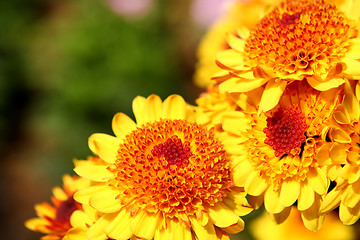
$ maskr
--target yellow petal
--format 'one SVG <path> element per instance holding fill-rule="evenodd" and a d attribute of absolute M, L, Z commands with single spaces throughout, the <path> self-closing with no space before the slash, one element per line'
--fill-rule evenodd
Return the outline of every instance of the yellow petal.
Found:
<path fill-rule="evenodd" d="M 314 77 L 306 77 L 307 81 L 310 85 L 311 86 L 317 90 L 321 91 L 325 91 L 330 89 L 335 88 L 339 86 L 345 82 L 345 80 L 341 78 L 332 78 L 326 81 L 320 81 L 318 80 Z"/>
<path fill-rule="evenodd" d="M 274 80 L 277 76 L 272 70 L 265 66 L 258 65 L 253 69 L 254 73 L 254 77 L 257 78 L 265 78 Z"/>
<path fill-rule="evenodd" d="M 88 226 L 93 224 L 90 220 L 90 218 L 86 215 L 84 211 L 78 210 L 77 210 L 73 212 L 70 219 L 71 226 L 79 228 L 84 230 L 85 231 L 87 230 Z"/>
<path fill-rule="evenodd" d="M 348 207 L 350 208 L 354 208 L 360 201 L 360 181 L 358 181 L 351 185 L 350 184 L 349 190 L 345 196 L 343 200 L 343 204 Z"/>
<path fill-rule="evenodd" d="M 349 208 L 342 204 L 340 204 L 339 213 L 339 217 L 342 222 L 347 225 L 351 225 L 355 223 L 356 223 L 360 216 L 360 203 L 358 203 L 355 208 Z"/>
<path fill-rule="evenodd" d="M 130 238 L 132 235 L 130 228 L 131 217 L 129 212 L 125 209 L 123 209 L 111 220 L 104 230 L 110 238 L 115 239 L 122 240 L 122 239 L 126 240 Z"/>
<path fill-rule="evenodd" d="M 300 184 L 299 182 L 291 181 L 287 181 L 285 180 L 282 184 L 281 190 L 280 193 L 280 203 L 286 207 L 290 206 L 296 201 L 299 196 L 300 190 Z"/>
<path fill-rule="evenodd" d="M 265 89 L 261 98 L 259 107 L 258 114 L 260 114 L 269 110 L 270 110 L 275 107 L 284 91 L 288 82 L 284 81 L 275 82 L 275 80 L 270 80 L 266 85 Z"/>
<path fill-rule="evenodd" d="M 311 186 L 309 185 L 308 181 L 304 181 L 301 185 L 300 194 L 299 193 L 298 204 L 297 208 L 301 211 L 305 210 L 312 206 L 313 203 L 315 198 L 315 193 Z"/>
<path fill-rule="evenodd" d="M 162 116 L 163 118 L 174 119 L 185 119 L 186 115 L 186 103 L 182 97 L 178 95 L 171 95 L 166 99 L 164 100 L 163 107 L 163 111 Z"/>
<path fill-rule="evenodd" d="M 316 161 L 322 166 L 326 166 L 331 164 L 332 163 L 331 161 L 330 154 L 329 154 L 332 144 L 330 143 L 326 143 L 320 147 L 316 156 Z"/>
<path fill-rule="evenodd" d="M 165 228 L 159 228 L 156 230 L 154 239 L 157 240 L 166 240 L 170 239 L 175 240 L 191 240 L 193 239 L 191 231 L 189 226 L 185 224 L 181 223 L 176 219 L 167 219 L 167 223 Z"/>
<path fill-rule="evenodd" d="M 255 209 L 258 209 L 264 202 L 264 197 L 265 193 L 261 194 L 263 195 L 257 196 L 251 196 L 251 195 L 247 198 L 249 198 L 249 202 L 250 206 L 251 206 Z"/>
<path fill-rule="evenodd" d="M 341 144 L 336 142 L 334 142 L 330 150 L 330 157 L 332 161 L 333 164 L 344 164 L 348 161 L 346 161 L 347 152 L 347 148 L 345 144 Z"/>
<path fill-rule="evenodd" d="M 119 139 L 115 137 L 105 134 L 97 133 L 92 135 L 91 135 L 88 142 L 89 142 L 89 146 L 91 150 L 97 154 L 100 158 L 109 163 L 114 163 L 117 158 L 118 151 L 120 143 L 121 143 Z"/>
<path fill-rule="evenodd" d="M 136 122 L 139 126 L 147 122 L 147 119 L 145 113 L 145 108 L 146 100 L 145 98 L 141 96 L 137 96 L 133 101 L 132 103 L 132 107 L 133 111 L 136 121 Z"/>
<path fill-rule="evenodd" d="M 351 58 L 345 57 L 341 60 L 346 64 L 347 68 L 344 72 L 346 74 L 358 76 L 360 75 L 360 61 L 358 60 L 353 59 Z"/>
<path fill-rule="evenodd" d="M 147 122 L 151 122 L 159 120 L 161 118 L 162 110 L 162 102 L 159 96 L 152 94 L 145 100 L 147 100 L 146 102 L 145 109 L 144 109 Z"/>
<path fill-rule="evenodd" d="M 323 213 L 327 213 L 339 206 L 341 199 L 341 195 L 342 191 L 338 189 L 334 189 L 328 193 L 321 204 L 320 212 Z"/>
<path fill-rule="evenodd" d="M 331 67 L 328 72 L 327 77 L 328 79 L 338 75 L 342 73 L 346 68 L 346 64 L 344 63 L 338 62 L 340 63 L 336 63 L 335 66 Z"/>
<path fill-rule="evenodd" d="M 106 168 L 109 166 L 103 165 L 96 165 L 92 166 L 79 166 L 74 169 L 74 170 L 78 175 L 91 180 L 99 182 L 105 182 L 110 179 L 115 177 L 114 176 L 113 173 L 112 173 Z"/>
<path fill-rule="evenodd" d="M 234 185 L 243 187 L 245 184 L 249 176 L 253 170 L 253 168 L 249 162 L 248 161 L 244 161 L 240 163 L 233 169 L 233 179 Z"/>
<path fill-rule="evenodd" d="M 341 170 L 341 176 L 346 179 L 351 184 L 358 180 L 358 175 L 357 177 L 359 170 L 359 166 L 352 164 L 346 164 Z M 358 155 L 358 153 L 356 154 Z M 356 157 L 358 158 L 358 156 Z"/>
<path fill-rule="evenodd" d="M 160 212 L 155 214 L 156 213 L 150 213 L 145 210 L 141 210 L 137 212 L 137 214 L 133 218 L 130 225 L 130 229 L 133 233 L 135 235 L 140 238 L 151 239 L 154 237 L 155 232 L 159 226 L 162 220 L 162 217 Z"/>
<path fill-rule="evenodd" d="M 314 189 L 314 191 L 321 195 L 325 193 L 327 189 L 328 185 L 328 181 L 326 175 L 321 169 L 317 168 L 310 168 L 307 174 L 307 178 L 310 186 Z"/>
<path fill-rule="evenodd" d="M 238 65 L 242 63 L 242 61 L 241 61 L 243 57 L 240 53 L 232 49 L 229 49 L 218 52 L 216 55 L 216 60 L 222 64 L 230 68 Z"/>
<path fill-rule="evenodd" d="M 258 176 L 258 173 L 254 171 L 249 175 L 247 180 L 245 184 L 245 191 L 250 195 L 258 196 L 262 194 L 266 189 L 268 186 L 268 184 L 265 179 L 260 176 Z"/>
<path fill-rule="evenodd" d="M 228 227 L 222 228 L 224 231 L 230 234 L 235 234 L 240 232 L 244 230 L 244 226 L 245 226 L 244 222 L 240 217 L 238 221 L 236 224 L 235 224 Z"/>
<path fill-rule="evenodd" d="M 118 198 L 119 194 L 118 190 L 112 187 L 108 187 L 103 190 L 103 191 L 95 193 L 90 197 L 89 204 L 91 206 L 97 210 L 103 213 L 112 213 L 118 211 L 122 206 L 120 199 Z"/>
<path fill-rule="evenodd" d="M 88 240 L 88 238 L 86 236 L 86 232 L 84 230 L 77 228 L 71 228 L 62 239 L 63 240 Z"/>
<path fill-rule="evenodd" d="M 109 223 L 109 221 L 103 217 L 107 215 L 105 213 L 105 215 L 95 222 L 95 224 L 89 228 L 86 234 L 86 236 L 88 239 L 95 240 L 104 240 L 108 239 L 104 231 L 104 229 Z M 112 213 L 111 215 L 113 215 Z"/>
<path fill-rule="evenodd" d="M 27 228 L 33 231 L 38 231 L 47 234 L 51 234 L 52 232 L 51 230 L 46 227 L 45 226 L 49 225 L 49 221 L 46 220 L 42 218 L 31 218 L 33 219 L 26 220 L 25 223 L 26 228 Z"/>
<path fill-rule="evenodd" d="M 118 113 L 113 117 L 112 124 L 112 128 L 114 133 L 117 137 L 122 139 L 128 134 L 135 129 L 136 129 L 136 123 L 129 117 L 126 114 L 122 113 Z"/>
<path fill-rule="evenodd" d="M 211 222 L 215 225 L 222 228 L 230 226 L 237 223 L 239 218 L 236 214 L 223 203 L 222 202 L 218 202 L 213 206 L 208 208 L 207 211 L 208 211 Z"/>
<path fill-rule="evenodd" d="M 202 226 L 201 224 L 196 218 L 192 217 L 190 218 L 191 226 L 196 235 L 198 239 L 207 239 L 211 240 L 211 239 L 215 240 L 217 239 L 215 230 L 214 226 L 212 222 L 208 222 L 205 226 Z"/>
<path fill-rule="evenodd" d="M 251 119 L 247 118 L 243 112 L 235 111 L 237 112 L 232 112 L 225 115 L 227 116 L 224 116 L 223 125 L 223 130 L 236 135 L 239 135 L 244 132 L 248 129 L 250 128 Z"/>
<path fill-rule="evenodd" d="M 243 52 L 244 50 L 245 45 L 245 41 L 242 39 L 233 35 L 234 34 L 228 34 L 227 37 L 227 42 L 231 48 L 239 52 Z M 239 62 L 239 59 L 238 60 Z"/>
<path fill-rule="evenodd" d="M 333 116 L 336 122 L 342 124 L 349 124 L 350 122 L 350 116 L 347 116 L 345 111 L 347 110 L 340 108 L 345 108 L 342 106 L 338 106 L 336 110 L 333 114 Z M 342 109 L 340 111 L 339 110 L 339 109 Z M 342 110 L 344 111 L 341 111 Z"/>
<path fill-rule="evenodd" d="M 357 99 L 349 82 L 347 81 L 345 85 L 345 96 L 342 104 L 345 106 L 346 111 L 349 115 L 352 121 L 358 121 L 360 116 L 360 109 L 359 102 Z"/>
<path fill-rule="evenodd" d="M 236 33 L 243 39 L 247 39 L 250 35 L 250 30 L 245 26 L 239 26 L 238 28 L 237 26 Z"/>
<path fill-rule="evenodd" d="M 347 132 L 342 129 L 341 129 L 337 127 L 333 127 L 335 128 L 331 128 L 329 132 L 329 136 L 332 141 L 335 141 L 341 143 L 349 143 L 351 142 L 351 138 L 347 133 Z"/>
<path fill-rule="evenodd" d="M 74 194 L 74 199 L 78 202 L 82 203 L 83 204 L 89 205 L 90 197 L 94 194 L 105 191 L 107 188 L 108 190 L 108 186 L 100 185 L 96 185 L 98 186 L 91 186 L 87 188 L 81 189 Z"/>
<path fill-rule="evenodd" d="M 360 7 L 359 5 L 360 3 L 359 1 L 349 0 L 345 0 L 347 1 L 341 1 L 341 4 L 337 4 L 337 7 L 343 12 L 344 12 L 347 18 L 354 20 L 358 22 L 359 18 L 358 10 Z M 358 39 L 351 39 L 353 41 Z"/>
<path fill-rule="evenodd" d="M 301 212 L 301 216 L 305 227 L 312 231 L 318 231 L 321 227 L 324 219 L 324 215 L 319 216 L 321 215 L 319 214 L 320 202 L 320 196 L 316 194 L 315 200 L 312 206 L 306 210 L 302 211 Z"/>
<path fill-rule="evenodd" d="M 360 99 L 360 85 L 359 81 L 357 81 L 355 89 L 355 94 L 357 99 Z"/>
<path fill-rule="evenodd" d="M 284 208 L 281 212 L 273 214 L 270 214 L 271 217 L 275 223 L 280 224 L 284 222 L 288 217 L 290 214 L 292 208 L 291 207 L 287 207 L 285 208 Z M 294 208 L 293 210 L 295 210 Z"/>
<path fill-rule="evenodd" d="M 271 185 L 266 191 L 264 197 L 264 205 L 266 210 L 270 213 L 280 213 L 285 208 L 280 202 L 280 195 L 279 191 L 275 191 Z"/>
<path fill-rule="evenodd" d="M 67 200 L 69 197 L 67 193 L 65 193 L 63 189 L 59 187 L 54 187 L 52 190 L 52 192 L 55 198 L 63 201 Z M 70 184 L 72 183 L 71 181 Z"/>
<path fill-rule="evenodd" d="M 265 84 L 269 79 L 252 79 L 252 80 L 237 78 L 232 78 L 228 80 L 223 82 L 219 85 L 219 90 L 223 92 L 235 93 L 242 92 L 248 92 Z M 252 75 L 252 72 L 248 73 Z"/>

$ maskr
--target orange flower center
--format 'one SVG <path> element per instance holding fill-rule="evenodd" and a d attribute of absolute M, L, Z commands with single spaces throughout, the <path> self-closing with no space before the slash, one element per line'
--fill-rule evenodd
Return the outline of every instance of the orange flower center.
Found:
<path fill-rule="evenodd" d="M 168 139 L 165 143 L 161 143 L 157 145 L 155 145 L 153 149 L 151 151 L 151 156 L 149 153 L 148 157 L 150 161 L 153 157 L 152 156 L 160 158 L 163 156 L 168 163 L 168 167 L 170 165 L 174 165 L 174 164 L 180 167 L 183 166 L 187 166 L 189 163 L 189 158 L 192 154 L 190 150 L 189 145 L 190 144 L 187 140 L 185 143 L 185 147 L 182 141 L 177 137 L 179 136 L 174 135 L 174 136 Z"/>
<path fill-rule="evenodd" d="M 334 6 L 327 3 L 323 0 L 289 0 L 282 3 L 265 17 L 261 20 L 246 41 L 245 48 L 245 55 L 251 66 L 265 65 L 280 74 L 286 75 L 297 72 L 305 74 L 324 74 L 333 66 L 338 63 L 348 50 L 349 43 L 349 39 L 354 38 L 358 35 L 358 31 L 351 24 L 344 14 Z"/>
<path fill-rule="evenodd" d="M 121 193 L 119 197 L 132 213 L 136 212 L 140 207 L 154 213 L 159 210 L 171 217 L 175 216 L 180 217 L 185 215 L 198 214 L 208 206 L 212 206 L 226 196 L 232 185 L 229 167 L 229 161 L 221 143 L 215 137 L 213 131 L 195 123 L 190 123 L 184 120 L 171 120 L 165 119 L 155 122 L 146 124 L 128 134 L 124 142 L 119 146 L 117 161 L 108 169 L 114 173 L 115 178 L 109 181 L 110 185 L 118 188 Z"/>
<path fill-rule="evenodd" d="M 305 122 L 305 117 L 300 110 L 296 107 L 289 107 L 285 109 L 280 108 L 274 113 L 272 117 L 267 117 L 267 126 L 263 130 L 267 137 L 264 142 L 266 144 L 272 146 L 275 151 L 275 156 L 279 156 L 283 154 L 289 154 L 291 150 L 295 148 L 300 147 L 302 143 L 306 141 L 305 132 L 307 130 L 307 126 Z"/>

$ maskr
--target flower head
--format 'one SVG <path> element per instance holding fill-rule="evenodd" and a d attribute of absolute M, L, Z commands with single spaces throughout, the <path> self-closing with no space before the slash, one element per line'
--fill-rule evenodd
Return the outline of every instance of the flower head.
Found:
<path fill-rule="evenodd" d="M 297 200 L 297 207 L 301 214 L 306 227 L 314 231 L 320 228 L 322 220 L 318 214 L 319 206 L 322 197 L 327 191 L 329 182 L 324 168 L 317 160 L 319 149 L 326 141 L 324 132 L 335 108 L 341 100 L 342 88 L 335 89 L 324 92 L 317 91 L 303 81 L 297 81 L 290 84 L 284 93 L 277 106 L 272 110 L 260 115 L 257 114 L 258 98 L 254 97 L 252 92 L 248 95 L 248 99 L 233 99 L 238 103 L 246 101 L 249 105 L 251 101 L 256 104 L 252 109 L 225 113 L 222 120 L 222 128 L 224 132 L 221 138 L 223 142 L 227 142 L 227 148 L 232 156 L 234 167 L 234 183 L 240 186 L 244 186 L 246 192 L 250 195 L 253 202 L 258 205 L 264 202 L 265 209 L 274 216 L 278 222 L 284 221 L 292 206 Z M 239 105 L 247 105 L 243 103 Z"/>
<path fill-rule="evenodd" d="M 228 37 L 229 49 L 219 53 L 217 61 L 220 68 L 227 70 L 227 74 L 213 77 L 220 83 L 220 90 L 227 92 L 247 92 L 265 84 L 265 89 L 260 101 L 259 112 L 267 111 L 275 107 L 288 83 L 305 80 L 314 88 L 320 91 L 325 91 L 339 86 L 345 82 L 344 78 L 360 79 L 360 63 L 358 59 L 360 42 L 359 33 L 359 15 L 347 4 L 360 5 L 360 1 L 346 1 L 341 4 L 332 4 L 324 0 L 288 0 L 283 2 L 266 15 L 252 30 L 242 28 L 234 35 Z"/>
<path fill-rule="evenodd" d="M 103 214 L 99 219 L 87 232 L 87 237 L 91 238 L 100 233 L 105 233 L 109 238 L 120 239 L 126 239 L 135 236 L 146 239 L 171 239 L 175 236 L 185 239 L 201 238 L 210 239 L 216 239 L 220 236 L 225 236 L 225 232 L 237 232 L 243 230 L 243 221 L 237 216 L 249 213 L 251 209 L 248 205 L 242 188 L 233 185 L 231 164 L 223 145 L 217 138 L 214 131 L 193 121 L 193 109 L 179 96 L 173 95 L 162 102 L 158 96 L 152 95 L 147 98 L 137 97 L 132 104 L 137 124 L 121 112 L 114 116 L 113 127 L 116 137 L 103 134 L 94 134 L 89 138 L 89 147 L 107 163 L 100 166 L 82 166 L 74 168 L 79 175 L 95 181 L 95 185 L 76 193 L 74 198 L 81 203 L 91 206 L 99 212 Z"/>
<path fill-rule="evenodd" d="M 359 100 L 355 97 L 354 88 L 347 82 L 343 103 L 336 108 L 333 115 L 331 123 L 327 132 L 328 143 L 321 148 L 321 154 L 319 160 L 327 165 L 329 178 L 336 182 L 336 186 L 327 194 L 321 207 L 321 213 L 327 213 L 339 206 L 339 216 L 341 221 L 345 224 L 353 224 L 360 218 L 360 195 L 359 191 L 360 183 L 360 139 L 359 135 L 360 131 L 360 125 L 359 121 L 360 115 L 360 111 Z"/>
<path fill-rule="evenodd" d="M 237 28 L 242 27 L 253 28 L 262 17 L 270 2 L 273 4 L 281 0 L 272 1 L 262 0 L 253 0 L 251 1 L 236 1 L 229 3 L 225 12 L 209 29 L 201 40 L 197 52 L 198 61 L 196 67 L 196 71 L 194 75 L 194 82 L 199 86 L 205 88 L 215 83 L 210 79 L 215 75 L 227 74 L 225 70 L 220 70 L 215 62 L 217 53 L 223 50 L 230 49 L 226 39 L 227 34 L 236 34 Z"/>
<path fill-rule="evenodd" d="M 60 239 L 64 237 L 69 229 L 71 228 L 70 219 L 71 216 L 74 211 L 82 208 L 80 204 L 76 202 L 73 198 L 73 194 L 78 190 L 82 188 L 86 187 L 90 185 L 90 181 L 86 179 L 80 178 L 77 176 L 72 177 L 68 175 L 63 175 L 63 189 L 59 187 L 53 188 L 53 195 L 51 198 L 53 205 L 46 202 L 39 204 L 35 205 L 35 209 L 38 216 L 38 218 L 29 219 L 25 223 L 25 225 L 28 229 L 46 234 L 46 236 L 40 238 L 44 240 Z"/>

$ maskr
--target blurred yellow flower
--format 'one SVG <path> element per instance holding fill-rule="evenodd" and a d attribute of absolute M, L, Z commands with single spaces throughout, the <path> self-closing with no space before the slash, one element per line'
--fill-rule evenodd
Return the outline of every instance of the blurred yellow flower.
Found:
<path fill-rule="evenodd" d="M 269 216 L 266 212 L 252 222 L 250 224 L 250 231 L 254 237 L 258 240 L 328 240 L 351 240 L 356 239 L 355 234 L 355 229 L 352 227 L 343 225 L 335 215 L 331 214 L 325 218 L 322 228 L 318 232 L 313 232 L 304 227 L 301 220 L 301 216 L 295 207 L 293 207 L 287 221 L 279 225 L 274 222 Z"/>
<path fill-rule="evenodd" d="M 227 41 L 229 48 L 217 54 L 217 63 L 224 71 L 213 77 L 220 85 L 220 90 L 224 92 L 240 93 L 248 92 L 265 84 L 265 89 L 261 97 L 259 112 L 265 112 L 275 107 L 289 82 L 305 80 L 314 88 L 320 91 L 325 91 L 339 86 L 345 82 L 344 78 L 360 80 L 360 65 L 359 56 L 360 52 L 359 21 L 360 15 L 358 11 L 360 4 L 360 0 L 336 1 L 314 0 L 287 0 L 280 4 L 268 14 L 252 29 L 245 26 L 239 27 L 236 33 L 228 36 Z"/>
<path fill-rule="evenodd" d="M 213 127 L 218 130 L 222 122 L 222 118 L 225 113 L 229 111 L 235 111 L 239 108 L 235 102 L 231 99 L 230 95 L 224 94 L 219 93 L 218 88 L 216 85 L 208 87 L 206 92 L 202 93 L 196 101 L 197 106 L 196 111 L 196 122 L 209 126 Z"/>
<path fill-rule="evenodd" d="M 53 187 L 53 195 L 51 198 L 53 205 L 46 202 L 39 204 L 35 205 L 36 214 L 38 215 L 38 218 L 29 219 L 25 223 L 25 225 L 28 229 L 46 234 L 47 235 L 40 238 L 43 240 L 47 240 L 62 239 L 71 227 L 70 221 L 70 217 L 75 210 L 82 209 L 81 204 L 77 203 L 73 198 L 73 194 L 78 190 L 82 188 L 88 187 L 90 185 L 90 181 L 86 179 L 80 178 L 77 176 L 72 177 L 67 174 L 63 176 L 63 189 L 59 187 Z"/>
<path fill-rule="evenodd" d="M 322 220 L 318 213 L 322 197 L 327 192 L 329 181 L 326 175 L 326 169 L 317 162 L 318 149 L 327 141 L 323 133 L 334 109 L 342 98 L 340 88 L 323 92 L 315 90 L 304 81 L 297 81 L 289 84 L 275 109 L 259 115 L 257 114 L 259 101 L 258 94 L 261 88 L 252 91 L 238 99 L 232 98 L 241 106 L 245 106 L 247 110 L 237 111 L 229 111 L 222 116 L 222 128 L 224 132 L 220 138 L 231 156 L 234 170 L 234 184 L 244 186 L 245 190 L 250 196 L 251 203 L 255 206 L 259 206 L 263 201 L 266 210 L 273 215 L 278 222 L 284 221 L 289 213 L 291 207 L 297 200 L 297 206 L 306 227 L 314 231 L 318 230 L 321 226 Z"/>
<path fill-rule="evenodd" d="M 228 239 L 226 232 L 235 233 L 244 229 L 244 223 L 239 216 L 248 213 L 252 210 L 247 202 L 243 189 L 233 184 L 231 164 L 223 145 L 217 138 L 214 131 L 192 121 L 194 117 L 193 107 L 185 103 L 182 97 L 175 95 L 168 97 L 163 103 L 157 95 L 152 95 L 147 98 L 138 97 L 133 100 L 133 107 L 136 123 L 123 113 L 117 113 L 113 119 L 112 127 L 116 137 L 104 134 L 94 134 L 89 139 L 89 148 L 107 163 L 96 166 L 77 166 L 75 170 L 77 174 L 94 181 L 94 186 L 76 192 L 74 196 L 75 200 L 92 207 L 101 213 L 101 217 L 87 230 L 86 235 L 89 239 L 102 239 L 106 236 L 113 239 L 127 239 L 135 236 L 146 239 Z"/>

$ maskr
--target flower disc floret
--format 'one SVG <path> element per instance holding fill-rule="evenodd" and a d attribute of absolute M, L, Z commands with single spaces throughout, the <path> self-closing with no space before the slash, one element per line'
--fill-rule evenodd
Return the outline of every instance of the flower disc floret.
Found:
<path fill-rule="evenodd" d="M 307 126 L 304 120 L 306 118 L 303 114 L 300 109 L 296 108 L 289 107 L 285 109 L 280 108 L 274 113 L 272 117 L 267 117 L 267 127 L 263 130 L 267 137 L 264 142 L 265 143 L 273 147 L 275 151 L 276 158 L 282 154 L 289 154 L 291 150 L 297 147 L 300 147 L 302 143 L 306 141 L 305 133 Z"/>
<path fill-rule="evenodd" d="M 257 26 L 251 33 L 245 44 L 245 55 L 252 66 L 265 65 L 270 67 L 279 74 L 283 75 L 301 71 L 311 75 L 315 73 L 320 74 L 324 74 L 337 63 L 338 63 L 348 50 L 349 40 L 356 37 L 358 33 L 348 20 L 346 16 L 333 5 L 327 3 L 323 0 L 307 1 L 309 0 L 297 1 L 290 0 L 284 2 L 259 22 Z"/>
<path fill-rule="evenodd" d="M 116 177 L 110 181 L 110 185 L 119 188 L 122 193 L 119 197 L 132 204 L 135 208 L 142 208 L 152 212 L 158 209 L 165 214 L 172 216 L 184 213 L 191 215 L 202 209 L 203 205 L 212 206 L 223 199 L 229 191 L 232 185 L 229 168 L 229 162 L 222 144 L 214 137 L 214 133 L 195 123 L 190 123 L 184 120 L 175 120 L 164 119 L 151 123 L 147 123 L 128 134 L 124 142 L 119 147 L 117 160 L 109 169 Z"/>

